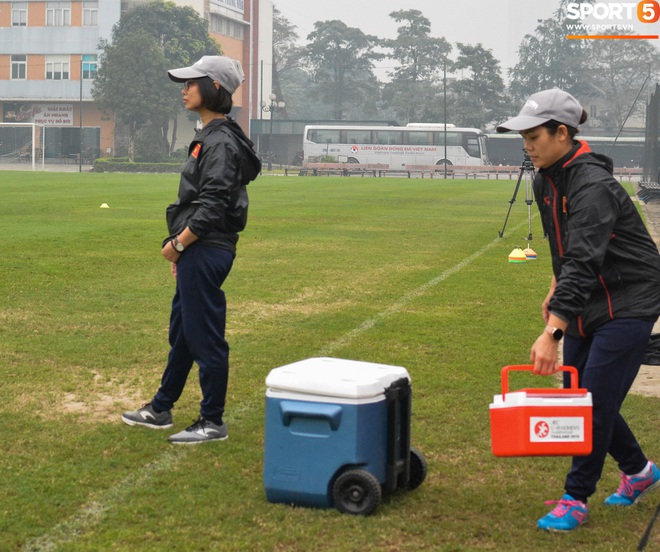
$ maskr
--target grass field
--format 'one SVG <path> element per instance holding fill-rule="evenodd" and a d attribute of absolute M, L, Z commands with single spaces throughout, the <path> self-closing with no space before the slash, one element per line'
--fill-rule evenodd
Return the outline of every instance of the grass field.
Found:
<path fill-rule="evenodd" d="M 0 452 L 0 550 L 108 551 L 305 551 L 634 550 L 659 500 L 653 497 L 628 511 L 605 510 L 601 502 L 619 483 L 616 465 L 609 460 L 598 492 L 592 498 L 589 524 L 570 535 L 547 535 L 536 530 L 536 520 L 550 509 L 543 501 L 560 499 L 568 458 L 496 458 L 491 454 L 488 405 L 500 390 L 500 367 L 527 362 L 529 348 L 543 326 L 539 308 L 550 280 L 550 261 L 537 216 L 533 217 L 534 246 L 539 260 L 519 265 L 506 261 L 513 247 L 527 247 L 527 210 L 522 196 L 514 203 L 503 239 L 499 237 L 515 182 L 412 179 L 262 177 L 251 185 L 250 225 L 239 241 L 239 255 L 226 285 L 229 306 L 228 337 L 232 350 L 227 416 L 229 441 L 179 448 L 166 443 L 167 432 L 125 426 L 119 415 L 149 400 L 157 388 L 167 354 L 167 324 L 174 283 L 160 252 L 166 205 L 176 197 L 177 176 L 17 173 L 0 173 L 0 287 Z M 413 382 L 412 441 L 429 462 L 427 479 L 416 491 L 390 493 L 371 517 L 268 503 L 262 480 L 265 377 L 274 367 L 320 355 L 397 365 L 407 367 Z M 650 458 L 660 459 L 657 432 L 658 399 L 629 396 L 624 411 Z M 196 418 L 200 396 L 195 371 L 174 412 L 176 432 Z M 511 386 L 549 386 L 552 381 L 520 373 Z M 660 527 L 652 536 L 647 550 L 660 548 Z"/>

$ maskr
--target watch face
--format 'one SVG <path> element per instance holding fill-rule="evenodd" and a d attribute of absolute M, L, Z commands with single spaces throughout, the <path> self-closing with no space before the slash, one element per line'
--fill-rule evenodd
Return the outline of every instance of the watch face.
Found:
<path fill-rule="evenodd" d="M 185 251 L 184 250 L 184 246 L 176 240 L 173 240 L 173 245 L 176 251 L 181 252 Z"/>
<path fill-rule="evenodd" d="M 546 332 L 551 335 L 553 339 L 557 341 L 561 340 L 564 334 L 564 331 L 558 328 L 550 327 L 552 326 L 547 326 L 546 328 Z"/>

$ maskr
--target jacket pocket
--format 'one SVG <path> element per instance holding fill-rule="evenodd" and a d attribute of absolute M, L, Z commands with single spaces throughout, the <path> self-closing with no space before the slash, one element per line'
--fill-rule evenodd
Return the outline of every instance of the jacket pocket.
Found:
<path fill-rule="evenodd" d="M 168 206 L 166 210 L 166 218 L 168 229 L 170 236 L 177 235 L 187 227 L 189 219 L 194 215 L 200 204 L 199 200 L 189 203 L 181 204 L 177 202 Z"/>

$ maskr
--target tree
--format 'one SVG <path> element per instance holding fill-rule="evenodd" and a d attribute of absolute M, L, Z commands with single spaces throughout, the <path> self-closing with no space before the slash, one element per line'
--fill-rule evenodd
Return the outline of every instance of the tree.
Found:
<path fill-rule="evenodd" d="M 660 69 L 658 50 L 648 41 L 636 40 L 600 40 L 593 42 L 590 54 L 590 69 L 593 70 L 588 79 L 593 95 L 602 100 L 606 100 L 596 112 L 596 117 L 592 120 L 592 124 L 597 124 L 609 129 L 620 129 L 632 107 L 634 101 L 648 77 L 654 74 L 657 76 Z M 642 109 L 642 103 L 638 103 L 633 111 Z"/>
<path fill-rule="evenodd" d="M 431 38 L 430 21 L 418 10 L 398 10 L 389 14 L 397 23 L 403 23 L 397 30 L 397 38 L 380 41 L 382 46 L 391 50 L 387 57 L 398 62 L 399 66 L 390 73 L 392 81 L 384 87 L 384 99 L 402 122 L 425 122 L 418 119 L 420 113 L 425 110 L 425 101 L 433 101 L 438 92 L 436 86 L 446 64 L 451 65 L 446 59 L 453 47 L 443 38 Z"/>
<path fill-rule="evenodd" d="M 511 81 L 510 88 L 512 94 L 518 102 L 532 94 L 541 90 L 558 87 L 576 96 L 587 90 L 586 84 L 581 78 L 584 66 L 588 59 L 588 44 L 583 41 L 566 39 L 567 32 L 566 19 L 561 10 L 555 13 L 555 17 L 543 21 L 537 26 L 534 35 L 525 35 L 518 51 L 519 61 L 510 72 Z"/>
<path fill-rule="evenodd" d="M 596 115 L 589 124 L 615 130 L 623 124 L 646 77 L 658 71 L 658 50 L 649 41 L 637 40 L 583 40 L 567 39 L 567 35 L 574 34 L 581 24 L 570 20 L 566 17 L 569 0 L 561 0 L 553 18 L 542 21 L 537 27 L 534 35 L 526 35 L 519 49 L 519 63 L 512 69 L 510 90 L 518 102 L 529 95 L 544 89 L 559 87 L 576 96 L 585 105 L 587 101 L 594 106 Z M 584 0 L 592 4 L 596 0 Z"/>
<path fill-rule="evenodd" d="M 130 129 L 133 142 L 139 130 L 148 124 L 155 125 L 164 153 L 172 153 L 176 142 L 176 117 L 183 108 L 177 90 L 177 86 L 166 77 L 166 70 L 176 67 L 189 66 L 203 55 L 214 55 L 222 53 L 220 47 L 208 34 L 208 23 L 189 7 L 180 7 L 171 2 L 159 0 L 132 8 L 113 29 L 111 42 L 101 41 L 101 60 L 93 91 L 94 98 L 103 108 L 112 110 Z M 169 135 L 170 120 L 173 120 L 171 139 Z M 127 73 L 133 77 L 126 81 Z"/>
<path fill-rule="evenodd" d="M 296 30 L 297 27 L 284 18 L 278 10 L 274 7 L 273 42 L 273 64 L 272 69 L 273 91 L 277 97 L 285 100 L 286 106 L 283 116 L 298 119 L 329 119 L 333 117 L 327 106 L 320 101 L 310 101 L 308 92 L 314 86 L 312 77 L 306 70 L 303 58 L 306 49 L 298 45 L 299 36 Z M 266 96 L 270 91 L 263 91 Z"/>
<path fill-rule="evenodd" d="M 457 43 L 459 54 L 454 64 L 454 70 L 467 70 L 468 74 L 450 85 L 454 97 L 459 98 L 454 104 L 453 114 L 455 123 L 466 127 L 484 128 L 493 121 L 501 119 L 511 113 L 511 107 L 504 95 L 505 86 L 501 74 L 500 64 L 494 57 L 491 50 L 486 50 L 480 43 L 475 46 L 461 43 Z"/>
<path fill-rule="evenodd" d="M 156 85 L 163 80 L 163 73 L 166 61 L 161 48 L 151 35 L 134 33 L 125 35 L 123 39 L 114 44 L 105 44 L 93 91 L 94 98 L 104 110 L 110 110 L 129 130 L 129 159 L 133 162 L 135 155 L 135 141 L 139 129 L 148 124 L 154 119 L 170 112 L 170 102 L 171 88 Z M 137 57 L 134 52 L 141 52 Z"/>
<path fill-rule="evenodd" d="M 378 38 L 364 34 L 361 30 L 349 27 L 339 20 L 315 22 L 315 30 L 306 37 L 310 42 L 305 48 L 303 58 L 309 65 L 315 86 L 311 93 L 313 98 L 319 98 L 331 105 L 334 119 L 341 120 L 345 118 L 348 106 L 353 105 L 369 110 L 375 103 L 378 92 L 377 80 L 373 72 L 375 60 L 383 57 L 373 50 L 378 43 Z"/>
<path fill-rule="evenodd" d="M 297 45 L 299 38 L 296 28 L 290 21 L 283 17 L 278 9 L 274 6 L 273 11 L 273 58 L 272 75 L 273 91 L 278 98 L 287 99 L 282 89 L 282 81 L 301 67 L 301 57 L 303 54 L 303 48 Z M 287 118 L 288 115 L 285 107 L 283 118 Z"/>

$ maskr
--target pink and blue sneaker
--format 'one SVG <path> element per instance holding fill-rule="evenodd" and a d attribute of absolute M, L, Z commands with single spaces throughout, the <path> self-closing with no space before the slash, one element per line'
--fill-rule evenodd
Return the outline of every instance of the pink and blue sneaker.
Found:
<path fill-rule="evenodd" d="M 650 462 L 651 470 L 647 476 L 631 477 L 621 473 L 621 482 L 616 492 L 605 499 L 605 504 L 611 506 L 630 506 L 635 504 L 648 493 L 656 488 L 660 487 L 660 469 L 652 462 Z"/>
<path fill-rule="evenodd" d="M 588 518 L 588 507 L 586 503 L 574 499 L 570 494 L 565 494 L 560 501 L 550 501 L 545 504 L 557 504 L 555 508 L 545 516 L 538 520 L 537 524 L 540 529 L 547 531 L 570 531 L 575 529 L 586 522 Z"/>

